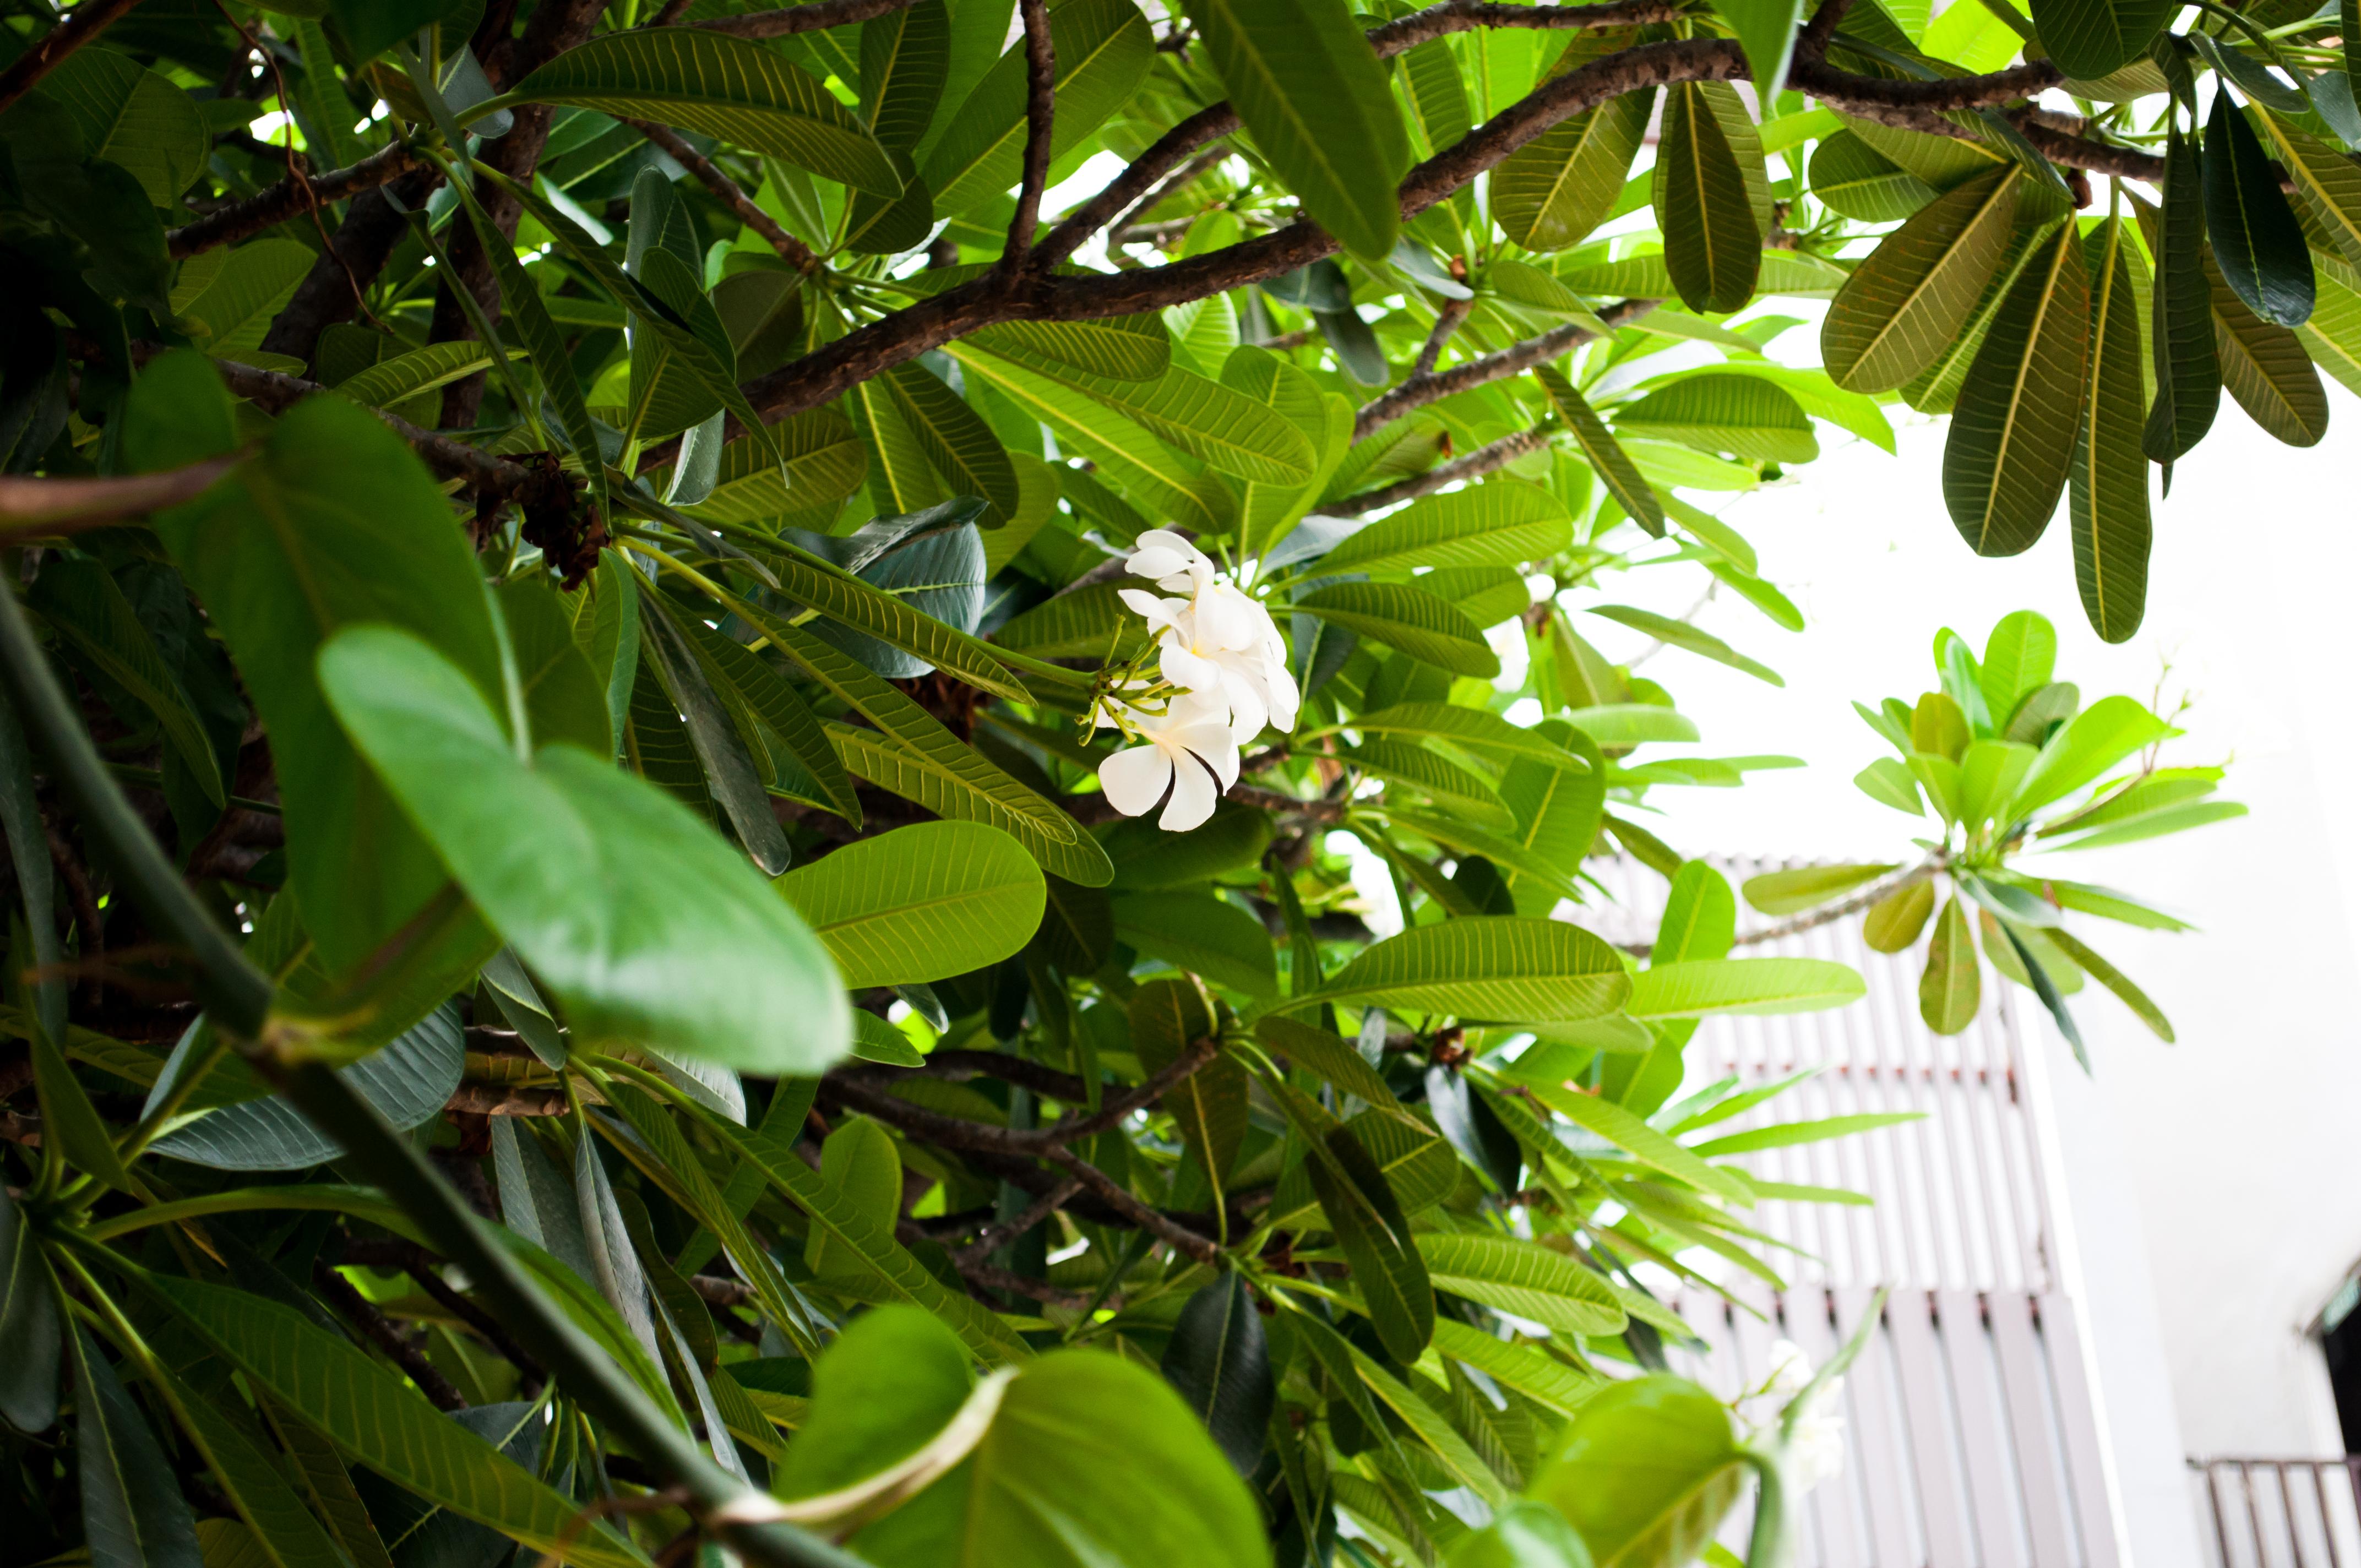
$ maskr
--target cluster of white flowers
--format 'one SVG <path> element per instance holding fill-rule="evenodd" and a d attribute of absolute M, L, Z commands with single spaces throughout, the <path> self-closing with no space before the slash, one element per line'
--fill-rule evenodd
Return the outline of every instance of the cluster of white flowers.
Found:
<path fill-rule="evenodd" d="M 1813 1395 L 1810 1405 L 1798 1413 L 1786 1450 L 1787 1483 L 1798 1495 L 1841 1474 L 1844 1458 L 1844 1420 L 1834 1409 L 1844 1381 L 1841 1377 L 1833 1377 Z M 1777 1405 L 1766 1425 L 1776 1426 L 1784 1418 L 1786 1408 L 1807 1388 L 1815 1371 L 1806 1354 L 1793 1342 L 1781 1338 L 1770 1349 L 1771 1373 L 1760 1397 Z"/>
<path fill-rule="evenodd" d="M 1109 802 L 1128 816 L 1143 815 L 1170 795 L 1159 825 L 1172 832 L 1191 829 L 1209 818 L 1221 792 L 1237 782 L 1241 746 L 1268 726 L 1290 732 L 1296 724 L 1301 695 L 1287 664 L 1287 649 L 1268 611 L 1181 534 L 1159 529 L 1142 533 L 1126 567 L 1131 574 L 1152 580 L 1162 594 L 1126 587 L 1119 597 L 1145 619 L 1156 647 L 1159 679 L 1137 675 L 1099 701 L 1094 720 L 1144 742 L 1110 757 L 1099 772 Z"/>

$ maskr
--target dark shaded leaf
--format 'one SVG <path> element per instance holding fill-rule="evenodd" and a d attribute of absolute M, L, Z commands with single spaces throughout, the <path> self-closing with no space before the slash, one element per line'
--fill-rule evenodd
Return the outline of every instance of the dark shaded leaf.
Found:
<path fill-rule="evenodd" d="M 1234 1270 L 1191 1295 L 1178 1318 L 1160 1368 L 1187 1403 L 1204 1421 L 1209 1434 L 1240 1475 L 1251 1478 L 1259 1462 L 1276 1398 L 1274 1373 L 1261 1316 L 1243 1277 Z"/>

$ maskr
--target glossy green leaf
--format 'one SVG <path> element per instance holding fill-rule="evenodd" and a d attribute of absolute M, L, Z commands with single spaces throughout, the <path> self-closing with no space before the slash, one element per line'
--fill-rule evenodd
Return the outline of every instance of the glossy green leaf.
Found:
<path fill-rule="evenodd" d="M 1436 1288 L 1570 1335 L 1620 1334 L 1627 1317 L 1604 1278 L 1567 1255 L 1540 1244 L 1501 1234 L 1428 1233 L 1418 1236 L 1418 1246 Z"/>
<path fill-rule="evenodd" d="M 1846 1004 L 1865 995 L 1865 981 L 1847 965 L 1817 959 L 1782 958 L 1721 959 L 1653 965 L 1631 978 L 1631 992 L 1623 1011 L 1637 1018 L 1697 1017 L 1718 1014 L 1774 1014 L 1817 1011 Z"/>
<path fill-rule="evenodd" d="M 143 1416 L 86 1330 L 75 1326 L 72 1336 L 76 1394 L 76 1448 L 83 1531 L 93 1568 L 203 1568 L 195 1527 L 170 1465 Z"/>
<path fill-rule="evenodd" d="M 1415 1362 L 1432 1338 L 1436 1314 L 1431 1277 L 1416 1246 L 1400 1204 L 1379 1166 L 1346 1127 L 1331 1125 L 1308 1155 L 1304 1168 L 1314 1193 L 1346 1256 L 1382 1345 L 1397 1362 Z"/>
<path fill-rule="evenodd" d="M 1618 429 L 1628 435 L 1666 440 L 1744 461 L 1803 463 L 1818 456 L 1818 446 L 1810 423 L 1795 399 L 1782 388 L 1756 377 L 1708 374 L 1682 378 L 1616 411 Z"/>
<path fill-rule="evenodd" d="M 21 1433 L 39 1432 L 51 1425 L 57 1417 L 61 1341 L 57 1297 L 49 1267 L 13 1197 L 0 1190 L 0 1418 Z"/>
<path fill-rule="evenodd" d="M 2266 323 L 2290 328 L 2302 324 L 2311 315 L 2314 302 L 2313 270 L 2301 228 L 2280 187 L 2280 177 L 2244 114 L 2227 91 L 2217 91 L 2206 132 L 2202 175 L 2205 216 L 2212 255 L 2229 287 L 2245 305 Z"/>
<path fill-rule="evenodd" d="M 1186 13 L 1202 39 L 1210 63 L 1258 149 L 1301 200 L 1308 213 L 1355 255 L 1374 259 L 1386 256 L 1395 245 L 1399 224 L 1396 186 L 1411 164 L 1410 138 L 1388 77 L 1344 0 L 1291 0 L 1274 5 L 1245 0 L 1187 0 Z"/>
<path fill-rule="evenodd" d="M 1946 444 L 1943 475 L 1945 504 L 1962 537 L 1981 555 L 2008 555 L 2028 549 L 2046 527 L 2068 480 L 2086 381 L 2090 292 L 2080 237 L 2071 224 L 2060 226 L 2021 274 L 2003 304 L 1962 383 Z"/>
<path fill-rule="evenodd" d="M 1755 875 L 1743 883 L 1743 894 L 1749 905 L 1768 916 L 1788 916 L 1817 907 L 1898 869 L 1894 863 L 1879 863 L 1812 866 Z"/>
<path fill-rule="evenodd" d="M 1927 965 L 1919 987 L 1919 1013 L 1929 1028 L 1939 1035 L 1958 1035 L 1973 1020 L 1980 1002 L 1982 975 L 1970 928 L 1959 897 L 1955 894 L 1945 905 L 1937 923 Z"/>
<path fill-rule="evenodd" d="M 2176 126 L 2169 126 L 2161 212 L 2135 204 L 2157 262 L 2151 304 L 2151 360 L 2155 369 L 2155 395 L 2143 437 L 2143 450 L 2151 461 L 2169 465 L 2193 448 L 2209 430 L 2218 407 L 2222 384 L 2205 264 L 2205 221 L 2201 150 L 2195 138 L 2183 136 Z"/>
<path fill-rule="evenodd" d="M 1997 169 L 1956 186 L 1925 204 L 1864 258 L 1830 304 L 1821 330 L 1821 351 L 1829 374 L 1840 388 L 1872 392 L 1900 387 L 1926 369 L 1961 330 L 2006 252 L 2021 182 L 2014 171 Z"/>
<path fill-rule="evenodd" d="M 2092 341 L 2082 426 L 2077 437 L 2069 496 L 2078 588 L 2091 626 L 2107 642 L 2125 641 L 2136 631 L 2144 613 L 2150 532 L 2146 465 L 2138 451 L 2136 433 L 2143 422 L 2138 318 L 2120 223 L 2111 222 L 2085 237 L 2086 258 L 2092 268 Z"/>
<path fill-rule="evenodd" d="M 1547 366 L 1535 367 L 1534 378 L 1573 435 L 1594 471 L 1626 513 L 1650 532 L 1662 538 L 1664 526 L 1664 509 L 1655 492 L 1590 405 L 1561 374 Z"/>
<path fill-rule="evenodd" d="M 1488 190 L 1493 216 L 1509 237 L 1530 251 L 1561 251 L 1578 244 L 1605 218 L 1620 195 L 1653 108 L 1654 90 L 1644 88 L 1620 95 L 1556 124 L 1515 150 L 1492 169 Z M 1619 34 L 1579 37 L 1566 47 L 1552 74 L 1558 74 L 1597 57 Z"/>
<path fill-rule="evenodd" d="M 609 33 L 564 51 L 515 84 L 514 101 L 566 104 L 704 132 L 860 190 L 891 197 L 901 190 L 902 180 L 868 127 L 807 72 L 757 43 L 706 29 L 679 27 Z"/>
<path fill-rule="evenodd" d="M 2033 0 L 2032 17 L 2043 47 L 2068 77 L 2092 82 L 2145 56 L 2150 42 L 2175 15 L 2169 0 Z"/>
<path fill-rule="evenodd" d="M 2137 985 L 2108 961 L 2062 927 L 2050 927 L 2043 935 L 2080 968 L 2120 999 L 2159 1039 L 2170 1045 L 2177 1038 L 2169 1019 Z"/>
<path fill-rule="evenodd" d="M 1161 1364 L 1161 1372 L 1204 1423 L 1209 1435 L 1241 1476 L 1251 1478 L 1260 1460 L 1276 1397 L 1274 1372 L 1262 1321 L 1242 1275 L 1234 1270 L 1193 1293 L 1181 1309 Z"/>
<path fill-rule="evenodd" d="M 1557 921 L 1485 916 L 1414 927 L 1367 948 L 1316 993 L 1290 999 L 1281 1010 L 1291 1012 L 1316 999 L 1505 1021 L 1543 1022 L 1596 1017 L 1618 1009 L 1630 994 L 1631 983 L 1611 948 L 1590 933 Z"/>
<path fill-rule="evenodd" d="M 544 749 L 530 764 L 520 759 L 488 707 L 450 663 L 408 633 L 372 628 L 346 631 L 322 656 L 322 678 L 338 716 L 478 908 L 566 1005 L 577 1030 L 639 1040 L 732 1066 L 775 1072 L 816 1070 L 843 1054 L 850 1026 L 842 993 L 818 941 L 727 849 L 676 805 L 605 762 L 562 744 Z"/>
<path fill-rule="evenodd" d="M 1294 610 L 1342 627 L 1396 649 L 1422 662 L 1462 674 L 1489 678 L 1499 672 L 1499 659 L 1473 621 L 1459 609 L 1415 587 L 1396 584 L 1361 582 L 1336 584 L 1312 591 L 1294 602 Z"/>
<path fill-rule="evenodd" d="M 2204 269 L 2212 308 L 2214 348 L 2223 383 L 2250 417 L 2278 441 L 2293 447 L 2313 446 L 2325 437 L 2329 421 L 2329 406 L 2315 367 L 2295 334 L 2250 312 L 2209 256 Z"/>
<path fill-rule="evenodd" d="M 1712 1540 L 1742 1490 L 1742 1461 L 1729 1411 L 1711 1393 L 1686 1380 L 1658 1373 L 1616 1384 L 1589 1401 L 1569 1427 L 1563 1443 L 1534 1481 L 1533 1496 L 1559 1509 L 1577 1528 L 1600 1568 L 1676 1568 L 1696 1559 Z"/>
<path fill-rule="evenodd" d="M 853 990 L 942 978 L 985 967 L 1020 949 L 1041 919 L 1046 894 L 1040 868 L 1019 842 L 996 828 L 972 822 L 917 823 L 849 846 L 777 878 L 774 884 L 821 940 L 845 986 Z"/>
<path fill-rule="evenodd" d="M 1321 563 L 1323 572 L 1386 572 L 1418 567 L 1520 565 L 1561 553 L 1572 541 L 1572 521 L 1563 501 L 1543 488 L 1515 479 L 1497 478 L 1440 496 L 1425 498 L 1353 533 L 1329 551 Z"/>
<path fill-rule="evenodd" d="M 1784 686 L 1784 681 L 1776 672 L 1740 652 L 1720 639 L 1684 620 L 1629 606 L 1607 605 L 1587 607 L 1589 611 L 1640 631 L 1667 644 L 1741 671 L 1773 686 Z"/>
<path fill-rule="evenodd" d="M 1112 916 L 1117 937 L 1132 947 L 1220 985 L 1257 997 L 1275 997 L 1279 991 L 1274 951 L 1268 933 L 1254 916 L 1213 894 L 1174 891 L 1128 894 L 1113 900 Z"/>
<path fill-rule="evenodd" d="M 1824 205 L 1841 215 L 1870 223 L 1891 223 L 1905 219 L 1938 197 L 1938 187 L 1874 149 L 1850 130 L 1840 130 L 1820 141 L 1808 162 L 1808 179 L 1812 194 Z"/>

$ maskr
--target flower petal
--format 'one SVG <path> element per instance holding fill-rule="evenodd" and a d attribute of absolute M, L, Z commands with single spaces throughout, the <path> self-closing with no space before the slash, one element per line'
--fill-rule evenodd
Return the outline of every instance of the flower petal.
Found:
<path fill-rule="evenodd" d="M 1125 750 L 1101 763 L 1099 773 L 1102 787 L 1110 803 L 1126 816 L 1140 816 L 1153 808 L 1173 777 L 1173 761 L 1162 748 L 1153 744 Z"/>
<path fill-rule="evenodd" d="M 1197 762 L 1185 761 L 1177 767 L 1171 798 L 1159 819 L 1159 826 L 1167 831 L 1187 831 L 1201 825 L 1211 817 L 1218 797 L 1213 779 Z"/>
<path fill-rule="evenodd" d="M 1170 731 L 1169 740 L 1184 748 L 1217 774 L 1224 790 L 1237 781 L 1241 762 L 1238 743 L 1230 725 L 1218 721 L 1203 721 Z M 1184 777 L 1188 770 L 1184 767 L 1179 770 Z"/>

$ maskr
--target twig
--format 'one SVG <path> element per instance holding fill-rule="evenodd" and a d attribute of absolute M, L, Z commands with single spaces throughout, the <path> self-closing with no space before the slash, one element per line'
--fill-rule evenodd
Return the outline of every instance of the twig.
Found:
<path fill-rule="evenodd" d="M 759 39 L 848 26 L 906 8 L 917 0 L 819 0 L 813 4 L 792 5 L 691 23 L 690 27 L 747 38 Z"/>
<path fill-rule="evenodd" d="M 1570 323 L 1547 333 L 1437 373 L 1424 350 L 1418 369 L 1408 378 L 1363 407 L 1356 416 L 1354 437 L 1360 441 L 1411 410 L 1513 375 L 1552 359 L 1599 335 L 1584 323 Z M 1655 309 L 1659 301 L 1629 298 L 1605 307 L 1598 313 L 1599 322 L 1611 330 L 1631 323 Z M 1439 355 L 1441 345 L 1430 338 L 1430 346 Z"/>
<path fill-rule="evenodd" d="M 324 1259 L 315 1258 L 312 1268 L 314 1286 L 338 1311 L 391 1359 L 395 1361 L 437 1408 L 449 1412 L 467 1408 L 467 1402 L 447 1377 L 346 1279 Z"/>
<path fill-rule="evenodd" d="M 1226 101 L 1201 110 L 1174 126 L 1097 193 L 1067 215 L 1037 247 L 1038 262 L 1046 269 L 1066 258 L 1093 233 L 1110 223 L 1119 213 L 1137 213 L 1148 194 L 1160 187 L 1170 170 L 1200 148 L 1235 130 L 1240 122 Z"/>
<path fill-rule="evenodd" d="M 1364 492 L 1322 508 L 1326 516 L 1357 516 L 1421 497 L 1458 482 L 1489 473 L 1546 445 L 1551 433 L 1548 427 L 1538 427 L 1508 435 L 1461 457 L 1379 489 Z"/>
<path fill-rule="evenodd" d="M 981 1264 L 990 1254 L 1026 1234 L 1070 1201 L 1082 1187 L 1082 1179 L 1070 1177 L 1038 1196 L 1027 1207 L 1004 1223 L 986 1227 L 966 1245 L 951 1254 L 954 1264 L 964 1269 L 972 1264 Z"/>
<path fill-rule="evenodd" d="M 293 174 L 248 198 L 233 203 L 166 234 L 170 255 L 181 259 L 220 246 L 236 243 L 286 220 L 305 207 L 308 195 L 331 203 L 375 188 L 423 165 L 408 145 L 397 142 L 346 168 L 313 176 Z"/>
<path fill-rule="evenodd" d="M 1027 83 L 1027 130 L 1022 181 L 997 273 L 1004 280 L 1013 279 L 1024 265 L 1036 237 L 1042 197 L 1047 187 L 1054 132 L 1056 89 L 1056 55 L 1045 0 L 1017 0 L 1023 24 Z"/>
<path fill-rule="evenodd" d="M 75 532 L 167 509 L 199 495 L 243 459 L 243 452 L 150 474 L 105 478 L 0 477 L 0 541 Z"/>
<path fill-rule="evenodd" d="M 659 124 L 624 117 L 622 123 L 635 129 L 698 180 L 744 224 L 769 243 L 776 253 L 805 274 L 812 273 L 820 264 L 819 258 L 756 203 L 726 172 L 696 150 L 694 147 L 669 127 Z"/>
<path fill-rule="evenodd" d="M 493 1116 L 533 1117 L 566 1115 L 571 1108 L 564 1089 L 514 1087 L 492 1083 L 463 1082 L 445 1103 L 445 1110 Z"/>
<path fill-rule="evenodd" d="M 1089 1305 L 1091 1299 L 1082 1293 L 1061 1290 L 1042 1280 L 1031 1278 L 983 1262 L 955 1259 L 961 1274 L 972 1284 L 990 1289 L 1004 1291 L 1045 1304 L 1078 1310 Z"/>
<path fill-rule="evenodd" d="M 1414 361 L 1411 372 L 1403 384 L 1405 388 L 1433 375 L 1442 353 L 1450 339 L 1472 311 L 1474 302 L 1471 298 L 1446 300 L 1438 311 L 1436 321 Z"/>
<path fill-rule="evenodd" d="M 1163 1241 L 1195 1262 L 1212 1265 L 1220 1257 L 1220 1246 L 1211 1239 L 1178 1224 L 1144 1203 L 1101 1171 L 1063 1147 L 1051 1150 L 1048 1157 L 1140 1229 Z"/>
<path fill-rule="evenodd" d="M 1842 900 L 1812 908 L 1795 916 L 1737 936 L 1734 939 L 1735 946 L 1759 945 L 1810 930 L 1869 908 L 1921 882 L 1927 880 L 1948 868 L 1949 857 L 1939 850 L 1911 866 L 1885 875 Z M 1649 955 L 1651 944 L 1620 944 L 1621 949 L 1642 958 Z"/>
<path fill-rule="evenodd" d="M 138 0 L 88 0 L 32 44 L 4 71 L 0 71 L 0 111 L 5 111 L 66 58 L 87 44 L 136 5 Z"/>

